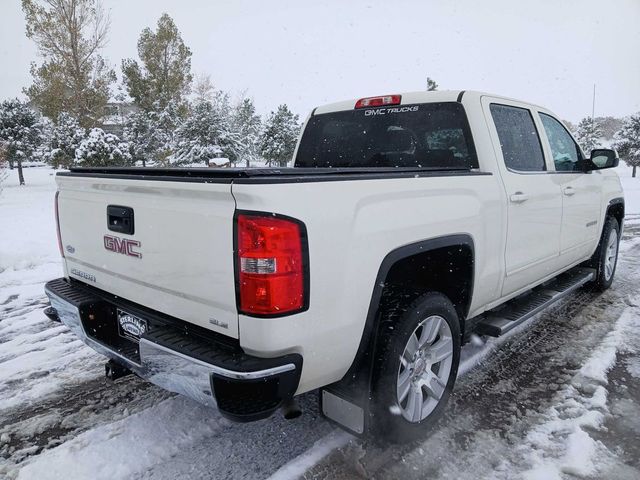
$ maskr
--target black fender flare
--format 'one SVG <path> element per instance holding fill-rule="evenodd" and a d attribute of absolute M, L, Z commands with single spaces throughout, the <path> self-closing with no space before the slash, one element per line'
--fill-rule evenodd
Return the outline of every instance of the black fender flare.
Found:
<path fill-rule="evenodd" d="M 396 248 L 387 254 L 381 263 L 376 277 L 366 318 L 359 346 L 353 361 L 343 380 L 355 379 L 360 376 L 363 370 L 367 371 L 367 381 L 370 385 L 374 353 L 378 342 L 379 307 L 387 276 L 394 264 L 401 260 L 415 255 L 442 248 L 463 245 L 469 248 L 472 256 L 475 260 L 475 248 L 473 238 L 468 234 L 453 234 L 420 241 Z M 473 262 L 470 283 L 470 300 L 473 294 L 475 271 L 475 262 Z M 467 305 L 464 312 L 465 318 L 468 313 L 469 305 Z"/>
<path fill-rule="evenodd" d="M 620 227 L 622 227 L 623 219 L 624 221 L 625 207 L 625 201 L 624 197 L 613 197 L 609 202 L 607 208 L 605 212 L 605 218 L 609 215 L 612 210 L 613 209 L 619 207 L 617 206 L 621 206 L 622 210 L 622 219 Z"/>

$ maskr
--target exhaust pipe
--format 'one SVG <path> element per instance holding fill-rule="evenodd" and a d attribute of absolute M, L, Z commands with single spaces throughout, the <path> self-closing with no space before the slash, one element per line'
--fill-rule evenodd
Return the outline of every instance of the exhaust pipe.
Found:
<path fill-rule="evenodd" d="M 302 412 L 297 402 L 293 397 L 289 400 L 284 402 L 281 408 L 285 419 L 292 420 L 301 416 Z"/>
<path fill-rule="evenodd" d="M 107 379 L 111 381 L 115 381 L 121 378 L 132 374 L 133 372 L 127 368 L 121 365 L 113 360 L 109 360 L 109 361 L 105 363 L 105 375 Z"/>

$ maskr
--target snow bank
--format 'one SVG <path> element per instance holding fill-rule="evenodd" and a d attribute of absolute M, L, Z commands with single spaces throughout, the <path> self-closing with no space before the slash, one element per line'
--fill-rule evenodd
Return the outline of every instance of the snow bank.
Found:
<path fill-rule="evenodd" d="M 36 401 L 62 388 L 65 384 L 95 377 L 98 371 L 90 360 L 99 356 L 85 346 L 62 325 L 50 321 L 41 313 L 47 302 L 43 289 L 44 282 L 60 276 L 62 272 L 56 238 L 53 201 L 55 189 L 54 175 L 55 171 L 49 168 L 35 168 L 25 172 L 26 186 L 19 186 L 16 170 L 11 171 L 0 199 L 0 219 L 2 223 L 2 234 L 0 238 L 0 345 L 0 414 L 9 409 Z"/>
<path fill-rule="evenodd" d="M 103 359 L 87 347 L 62 325 L 51 322 L 42 313 L 42 308 L 35 308 L 23 314 L 8 316 L 0 323 L 0 398 L 0 416 L 3 411 L 35 402 L 71 383 L 75 383 L 95 378 L 103 373 Z"/>
<path fill-rule="evenodd" d="M 636 307 L 628 307 L 618 319 L 613 330 L 609 333 L 568 385 L 559 392 L 557 401 L 546 413 L 547 420 L 530 431 L 527 435 L 525 441 L 518 449 L 531 467 L 521 475 L 525 480 L 544 480 L 564 478 L 563 473 L 581 477 L 596 475 L 603 460 L 612 455 L 603 444 L 589 435 L 589 431 L 601 428 L 608 410 L 607 405 L 607 373 L 615 363 L 617 353 L 637 349 L 637 341 L 634 336 L 640 328 L 640 309 Z"/>
<path fill-rule="evenodd" d="M 88 431 L 54 449 L 46 451 L 21 469 L 17 478 L 23 480 L 29 479 L 70 480 L 78 479 L 109 480 L 128 479 L 181 452 L 185 446 L 200 442 L 205 438 L 213 436 L 226 424 L 219 415 L 183 397 L 176 397 L 164 401 L 154 407 L 123 419 Z"/>
<path fill-rule="evenodd" d="M 34 168 L 24 172 L 26 185 L 20 187 L 18 183 L 17 170 L 9 171 L 9 178 L 3 183 L 3 192 L 0 198 L 0 222 L 2 226 L 2 235 L 0 235 L 0 274 L 8 269 L 19 270 L 33 268 L 46 263 L 61 264 L 57 244 L 54 214 L 54 197 L 56 188 L 54 180 L 55 170 L 48 168 Z M 5 285 L 0 278 L 0 289 Z"/>

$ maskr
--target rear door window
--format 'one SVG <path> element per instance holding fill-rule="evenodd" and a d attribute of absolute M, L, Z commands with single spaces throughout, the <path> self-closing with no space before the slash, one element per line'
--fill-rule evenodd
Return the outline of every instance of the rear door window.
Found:
<path fill-rule="evenodd" d="M 498 104 L 490 104 L 490 110 L 498 135 L 505 164 L 510 170 L 526 172 L 545 171 L 546 167 L 542 148 L 538 133 L 531 113 L 528 109 Z"/>
<path fill-rule="evenodd" d="M 464 169 L 478 168 L 478 163 L 465 112 L 461 104 L 454 102 L 391 106 L 369 109 L 358 109 L 315 115 L 309 119 L 300 143 L 295 162 L 295 167 L 390 167 Z"/>

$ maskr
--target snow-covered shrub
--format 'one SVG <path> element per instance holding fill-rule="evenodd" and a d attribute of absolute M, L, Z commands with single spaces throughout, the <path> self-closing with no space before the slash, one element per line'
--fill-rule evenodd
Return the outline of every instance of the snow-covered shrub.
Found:
<path fill-rule="evenodd" d="M 76 118 L 66 112 L 62 112 L 58 117 L 55 125 L 52 126 L 50 130 L 49 145 L 50 149 L 48 161 L 55 167 L 62 166 L 60 167 L 67 168 L 74 162 L 76 149 L 78 148 L 86 136 L 86 130 L 80 126 Z"/>
<path fill-rule="evenodd" d="M 94 128 L 90 132 L 87 138 L 82 141 L 75 152 L 75 164 L 81 166 L 127 166 L 132 163 L 129 144 L 125 142 L 121 142 L 117 136 L 106 132 L 99 128 Z"/>

